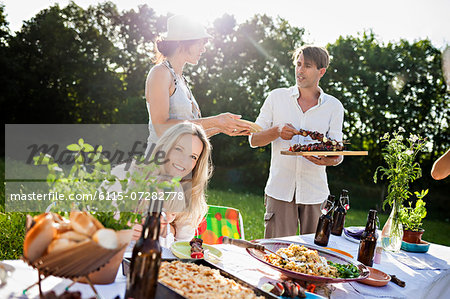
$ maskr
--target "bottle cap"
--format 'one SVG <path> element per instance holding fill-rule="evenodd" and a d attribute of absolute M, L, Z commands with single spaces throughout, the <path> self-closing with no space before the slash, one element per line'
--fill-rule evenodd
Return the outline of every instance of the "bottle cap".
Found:
<path fill-rule="evenodd" d="M 377 210 L 370 209 L 372 210 L 369 211 L 368 218 L 373 219 L 375 219 L 377 214 Z"/>
<path fill-rule="evenodd" d="M 341 195 L 343 196 L 347 196 L 348 194 L 348 190 L 344 189 L 342 189 Z"/>
<path fill-rule="evenodd" d="M 335 204 L 334 201 L 335 196 L 331 195 L 329 195 L 327 199 L 322 203 L 320 207 L 321 211 L 321 213 L 325 215 L 329 213 L 329 212 L 333 210 Z"/>

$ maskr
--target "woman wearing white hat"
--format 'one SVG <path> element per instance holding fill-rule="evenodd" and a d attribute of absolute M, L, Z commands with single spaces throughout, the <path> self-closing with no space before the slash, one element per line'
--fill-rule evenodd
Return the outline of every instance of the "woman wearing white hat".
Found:
<path fill-rule="evenodd" d="M 205 45 L 212 36 L 208 34 L 203 26 L 181 15 L 168 18 L 167 25 L 168 32 L 165 38 L 156 41 L 157 53 L 156 64 L 150 71 L 147 77 L 145 93 L 149 115 L 149 134 L 147 151 L 156 142 L 166 129 L 178 123 L 188 120 L 201 125 L 209 136 L 222 133 L 232 136 L 249 135 L 250 127 L 237 120 L 242 116 L 229 113 L 224 113 L 209 117 L 201 117 L 200 109 L 182 73 L 186 63 L 196 65 L 205 49 Z"/>

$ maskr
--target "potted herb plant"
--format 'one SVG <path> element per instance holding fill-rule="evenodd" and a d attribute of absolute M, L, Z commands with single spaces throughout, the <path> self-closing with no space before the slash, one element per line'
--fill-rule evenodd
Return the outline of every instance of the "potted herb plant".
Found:
<path fill-rule="evenodd" d="M 392 134 L 386 133 L 380 140 L 386 144 L 382 155 L 387 166 L 379 166 L 374 173 L 374 182 L 377 183 L 379 173 L 381 179 L 386 179 L 388 182 L 388 193 L 386 198 L 383 203 L 383 210 L 388 203 L 392 209 L 390 215 L 383 228 L 381 236 L 381 241 L 382 247 L 386 250 L 396 252 L 400 250 L 403 234 L 402 222 L 400 220 L 399 213 L 403 206 L 403 202 L 408 199 L 412 193 L 409 188 L 409 184 L 421 177 L 422 172 L 419 163 L 415 161 L 416 156 L 425 147 L 425 140 L 419 136 L 411 134 L 409 138 L 406 139 L 400 134 L 406 131 L 400 127 L 398 131 Z"/>
<path fill-rule="evenodd" d="M 427 213 L 425 206 L 427 204 L 423 201 L 423 197 L 428 194 L 428 189 L 421 192 L 415 192 L 417 199 L 414 209 L 411 205 L 411 202 L 409 202 L 409 207 L 402 207 L 399 212 L 399 217 L 404 229 L 403 241 L 410 243 L 414 243 L 418 244 L 422 242 L 421 238 L 425 230 L 422 227 L 422 219 L 426 217 Z"/>
<path fill-rule="evenodd" d="M 83 139 L 79 139 L 77 144 L 71 144 L 67 146 L 67 150 L 72 152 L 71 160 L 63 161 L 69 165 L 73 165 L 68 169 L 63 165 L 58 165 L 52 156 L 42 153 L 38 156 L 34 157 L 35 165 L 47 165 L 48 170 L 47 181 L 49 188 L 49 192 L 60 194 L 65 200 L 53 201 L 47 209 L 65 216 L 73 210 L 87 210 L 102 222 L 105 227 L 117 230 L 129 228 L 127 224 L 126 214 L 117 217 L 117 205 L 110 205 L 111 201 L 105 197 L 109 185 L 114 184 L 116 177 L 111 174 L 111 166 L 108 160 L 102 154 L 102 145 L 95 149 L 89 144 L 85 143 Z M 76 196 L 84 196 L 83 200 L 67 200 Z"/>
<path fill-rule="evenodd" d="M 139 195 L 143 190 L 147 191 L 167 189 L 171 189 L 177 184 L 176 180 L 162 182 L 150 175 L 156 166 L 152 164 L 140 163 L 139 171 L 128 173 L 124 179 L 119 180 L 115 175 L 111 174 L 111 166 L 109 161 L 102 153 L 102 145 L 95 149 L 80 138 L 77 144 L 68 145 L 67 149 L 73 154 L 72 166 L 65 170 L 63 165 L 58 165 L 50 155 L 44 154 L 34 157 L 35 165 L 47 165 L 49 172 L 47 176 L 47 183 L 51 192 L 63 195 L 65 199 L 78 195 L 85 195 L 90 200 L 66 200 L 54 202 L 47 209 L 65 216 L 73 210 L 87 211 L 94 215 L 105 227 L 116 230 L 119 238 L 126 242 L 131 242 L 132 232 L 129 225 L 137 221 L 141 221 L 141 214 L 133 212 L 139 201 Z M 117 254 L 102 269 L 88 275 L 92 282 L 98 284 L 108 284 L 113 282 L 115 278 L 126 247 Z M 120 191 L 110 187 L 119 185 Z M 144 158 L 135 157 L 139 163 Z"/>

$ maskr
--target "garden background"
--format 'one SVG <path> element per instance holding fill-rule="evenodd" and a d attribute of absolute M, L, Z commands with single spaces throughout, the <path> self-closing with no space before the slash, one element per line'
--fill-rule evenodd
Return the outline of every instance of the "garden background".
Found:
<path fill-rule="evenodd" d="M 19 31 L 11 33 L 5 18 L 5 6 L 0 4 L 0 99 L 6 124 L 85 124 L 100 123 L 123 124 L 144 124 L 148 122 L 144 93 L 144 84 L 147 72 L 153 66 L 152 62 L 155 36 L 166 31 L 166 15 L 159 15 L 149 6 L 143 5 L 135 9 L 121 11 L 110 1 L 84 9 L 71 2 L 67 7 L 51 6 L 24 23 Z M 320 84 L 324 91 L 338 98 L 345 107 L 344 138 L 350 141 L 349 150 L 368 150 L 370 155 L 363 157 L 347 157 L 340 166 L 327 168 L 331 194 L 338 195 L 343 188 L 349 190 L 351 205 L 347 225 L 364 225 L 369 208 L 375 208 L 381 213 L 381 204 L 386 195 L 386 182 L 373 184 L 373 175 L 376 167 L 383 164 L 380 137 L 403 126 L 407 136 L 411 133 L 427 137 L 427 150 L 418 156 L 424 175 L 411 186 L 412 191 L 430 189 L 426 199 L 428 215 L 424 222 L 426 231 L 423 239 L 450 246 L 449 200 L 450 180 L 434 181 L 429 174 L 432 164 L 450 145 L 449 119 L 450 105 L 449 88 L 442 71 L 443 49 L 435 48 L 430 40 L 380 42 L 375 33 L 369 30 L 354 36 L 343 36 L 326 46 L 331 56 L 331 64 Z M 185 73 L 204 116 L 227 112 L 241 114 L 244 119 L 254 121 L 264 100 L 270 90 L 295 84 L 294 69 L 290 56 L 293 49 L 304 44 L 305 29 L 292 26 L 285 20 L 264 15 L 256 15 L 239 24 L 232 15 L 224 14 L 207 29 L 215 37 L 209 43 L 198 65 L 188 67 Z M 212 136 L 214 173 L 209 186 L 208 203 L 237 207 L 243 214 L 247 240 L 263 237 L 263 191 L 267 178 L 270 159 L 270 146 L 251 150 L 246 137 Z M 22 253 L 25 215 L 20 213 L 6 213 L 4 207 L 4 158 L 1 163 L 0 206 L 0 259 L 18 258 Z M 389 211 L 385 211 L 380 220 L 382 225 Z M 4 156 L 4 143 L 0 148 Z"/>

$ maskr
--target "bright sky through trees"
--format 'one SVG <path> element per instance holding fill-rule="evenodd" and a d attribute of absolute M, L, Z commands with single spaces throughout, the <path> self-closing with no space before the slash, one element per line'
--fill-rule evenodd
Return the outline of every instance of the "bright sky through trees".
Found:
<path fill-rule="evenodd" d="M 450 8 L 450 0 L 433 0 L 429 1 L 417 0 L 380 0 L 376 1 L 344 0 L 340 1 L 330 0 L 317 1 L 291 0 L 228 0 L 224 1 L 208 0 L 113 0 L 121 10 L 135 8 L 140 4 L 146 3 L 159 14 L 171 13 L 188 15 L 202 22 L 206 25 L 225 13 L 234 15 L 239 23 L 257 13 L 283 17 L 289 21 L 292 25 L 305 28 L 308 34 L 307 41 L 312 43 L 323 44 L 333 42 L 341 35 L 353 35 L 371 28 L 381 41 L 398 41 L 401 37 L 410 41 L 428 38 L 432 41 L 433 45 L 441 49 L 450 44 L 450 19 L 448 15 Z M 70 1 L 64 0 L 30 0 L 26 1 L 16 0 L 0 0 L 6 6 L 7 20 L 12 31 L 19 30 L 23 21 L 31 18 L 39 11 L 56 3 L 65 6 Z M 96 0 L 74 0 L 78 5 L 84 8 L 102 1 Z"/>

